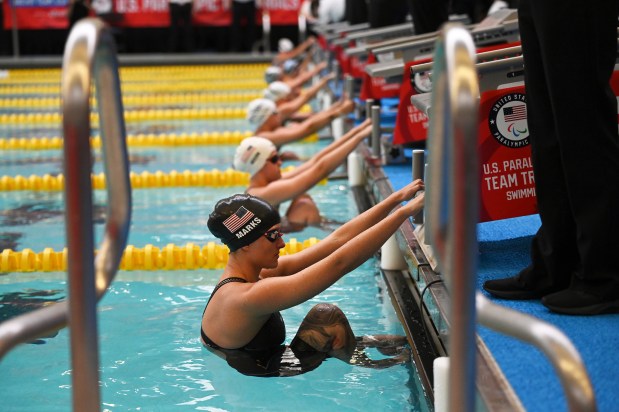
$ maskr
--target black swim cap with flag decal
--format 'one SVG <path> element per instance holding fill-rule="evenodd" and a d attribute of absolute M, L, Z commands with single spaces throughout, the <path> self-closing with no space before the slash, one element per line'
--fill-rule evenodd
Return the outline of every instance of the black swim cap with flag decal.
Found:
<path fill-rule="evenodd" d="M 207 225 L 212 234 L 221 240 L 232 252 L 244 246 L 251 244 L 266 232 L 273 226 L 281 222 L 280 215 L 269 203 L 260 198 L 245 194 L 237 194 L 218 201 L 209 217 Z"/>

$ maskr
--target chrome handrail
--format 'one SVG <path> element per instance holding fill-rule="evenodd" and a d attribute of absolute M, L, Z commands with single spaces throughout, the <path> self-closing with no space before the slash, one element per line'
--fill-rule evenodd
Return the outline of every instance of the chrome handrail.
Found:
<path fill-rule="evenodd" d="M 504 334 L 515 337 L 536 347 L 544 353 L 555 369 L 557 373 L 566 395 L 569 411 L 592 412 L 597 410 L 594 391 L 584 364 L 577 350 L 567 336 L 553 325 L 529 315 L 516 311 L 494 303 L 478 292 L 476 303 L 479 322 L 485 326 Z"/>
<path fill-rule="evenodd" d="M 477 247 L 476 226 L 479 214 L 479 180 L 477 146 L 477 134 L 479 85 L 475 67 L 475 47 L 470 33 L 462 24 L 445 24 L 436 41 L 434 60 L 434 77 L 429 142 L 429 166 L 427 179 L 426 234 L 442 265 L 446 283 L 451 298 L 449 312 L 450 334 L 448 343 L 450 360 L 448 409 L 454 411 L 470 411 L 474 410 L 475 392 L 475 277 L 477 263 Z"/>
<path fill-rule="evenodd" d="M 111 32 L 100 19 L 92 18 L 82 20 L 75 25 L 68 38 L 63 59 L 62 83 L 61 87 L 64 137 L 64 161 L 66 221 L 68 256 L 69 300 L 0 323 L 0 358 L 15 346 L 70 324 L 72 358 L 73 410 L 96 410 L 100 409 L 96 303 L 104 294 L 116 273 L 127 241 L 131 216 L 131 192 L 124 120 L 115 43 Z M 90 93 L 93 73 L 96 87 L 107 188 L 107 222 L 96 260 L 94 254 L 94 235 L 92 213 L 92 187 L 91 183 L 92 161 L 90 142 Z"/>

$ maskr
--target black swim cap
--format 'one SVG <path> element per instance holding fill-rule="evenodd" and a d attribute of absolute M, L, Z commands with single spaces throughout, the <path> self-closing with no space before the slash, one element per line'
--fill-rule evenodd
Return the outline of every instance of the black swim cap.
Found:
<path fill-rule="evenodd" d="M 218 201 L 209 217 L 207 225 L 212 234 L 221 240 L 232 252 L 255 241 L 272 227 L 280 222 L 280 215 L 269 203 L 257 197 L 244 194 L 237 194 Z"/>

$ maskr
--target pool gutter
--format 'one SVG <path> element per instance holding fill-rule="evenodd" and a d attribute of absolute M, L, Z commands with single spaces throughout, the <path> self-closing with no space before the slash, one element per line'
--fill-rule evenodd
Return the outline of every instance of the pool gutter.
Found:
<path fill-rule="evenodd" d="M 405 272 L 382 270 L 383 277 L 388 287 L 390 297 L 407 335 L 412 349 L 413 360 L 420 374 L 421 382 L 428 397 L 432 402 L 434 398 L 433 381 L 433 360 L 440 356 L 448 356 L 448 294 L 439 274 L 433 271 L 415 233 L 413 223 L 409 220 L 401 226 L 396 235 L 398 245 L 407 263 L 409 270 Z M 481 338 L 477 336 L 477 389 L 478 409 L 490 411 L 516 411 L 523 410 L 521 402 Z M 366 187 L 352 188 L 360 210 L 364 210 L 389 196 L 394 191 L 391 183 L 367 146 L 363 144 L 357 149 L 366 162 Z"/>
<path fill-rule="evenodd" d="M 119 65 L 124 67 L 137 66 L 154 66 L 207 65 L 224 64 L 228 65 L 233 64 L 262 64 L 270 63 L 275 55 L 271 53 L 254 54 L 240 53 L 214 53 L 203 52 L 199 53 L 173 54 L 118 54 Z M 55 68 L 61 68 L 63 56 L 22 56 L 20 57 L 4 57 L 0 58 L 0 69 Z"/>

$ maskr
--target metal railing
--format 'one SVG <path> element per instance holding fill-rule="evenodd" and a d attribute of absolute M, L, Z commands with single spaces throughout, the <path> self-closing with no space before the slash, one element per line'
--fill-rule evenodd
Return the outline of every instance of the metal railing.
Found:
<path fill-rule="evenodd" d="M 470 411 L 474 409 L 475 389 L 475 282 L 477 246 L 476 229 L 479 214 L 478 197 L 479 188 L 477 144 L 477 129 L 479 88 L 475 68 L 475 47 L 469 32 L 461 24 L 446 24 L 440 32 L 435 46 L 432 103 L 430 121 L 429 158 L 425 214 L 426 235 L 441 262 L 451 303 L 449 310 L 450 333 L 448 345 L 448 351 L 450 358 L 449 391 L 448 410 Z"/>
<path fill-rule="evenodd" d="M 565 393 L 569 410 L 576 412 L 592 412 L 597 410 L 594 392 L 589 376 L 577 350 L 567 336 L 553 325 L 529 315 L 510 309 L 492 302 L 479 292 L 476 305 L 480 324 L 496 331 L 519 339 L 535 346 L 547 357 L 557 373 Z"/>
<path fill-rule="evenodd" d="M 102 21 L 93 18 L 82 20 L 74 26 L 67 41 L 63 61 L 61 93 L 63 114 L 66 227 L 68 254 L 69 300 L 17 317 L 0 324 L 0 358 L 17 345 L 70 325 L 73 393 L 73 409 L 81 411 L 92 411 L 100 409 L 98 347 L 96 303 L 103 295 L 114 277 L 122 257 L 128 235 L 131 215 L 131 192 L 126 143 L 126 137 L 115 44 L 112 34 Z M 94 235 L 92 213 L 92 188 L 91 184 L 92 158 L 90 143 L 90 91 L 93 78 L 95 82 L 103 147 L 104 166 L 107 183 L 107 219 L 104 234 L 95 260 Z"/>
<path fill-rule="evenodd" d="M 459 25 L 446 25 L 438 36 L 434 57 L 432 103 L 430 118 L 429 158 L 425 214 L 426 235 L 440 260 L 451 300 L 449 315 L 450 332 L 448 348 L 450 359 L 447 408 L 451 411 L 473 411 L 475 398 L 475 327 L 476 307 L 480 323 L 495 330 L 533 344 L 547 356 L 558 374 L 566 395 L 569 408 L 573 411 L 596 411 L 596 404 L 593 389 L 585 367 L 576 349 L 567 337 L 555 326 L 531 316 L 492 303 L 480 293 L 475 293 L 475 284 L 477 245 L 476 229 L 479 213 L 479 168 L 477 152 L 477 137 L 479 84 L 475 64 L 475 50 L 470 33 Z"/>

